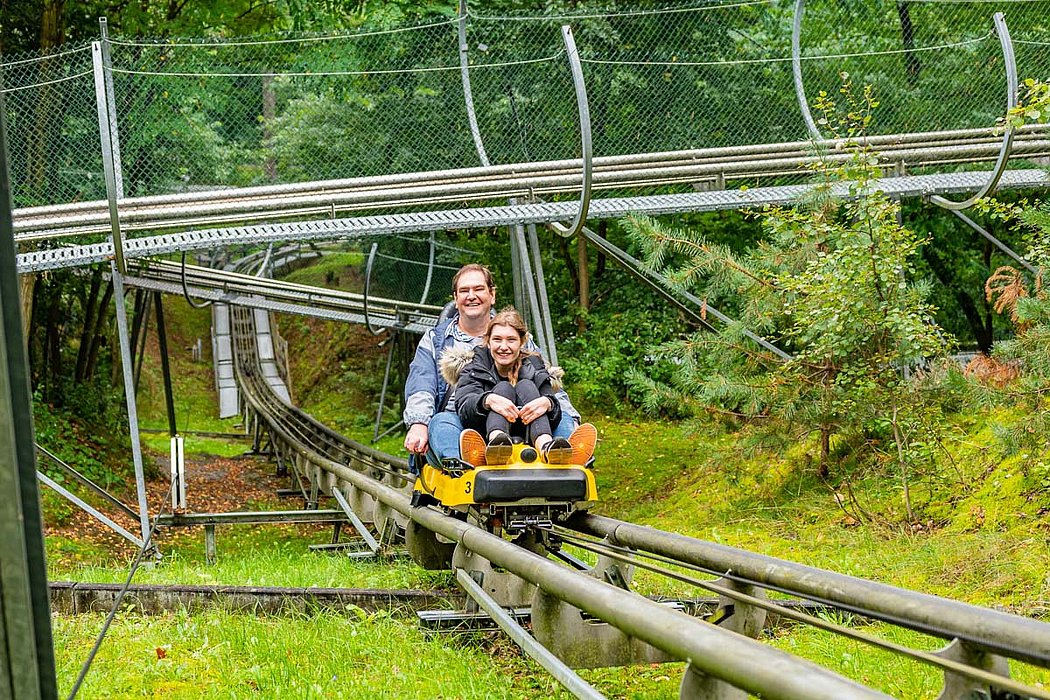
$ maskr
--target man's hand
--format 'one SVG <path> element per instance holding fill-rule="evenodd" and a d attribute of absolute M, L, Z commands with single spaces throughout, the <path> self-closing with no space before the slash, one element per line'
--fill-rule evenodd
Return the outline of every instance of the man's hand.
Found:
<path fill-rule="evenodd" d="M 513 402 L 503 397 L 496 394 L 489 394 L 485 401 L 486 408 L 499 414 L 512 423 L 516 421 L 519 417 L 519 410 Z"/>
<path fill-rule="evenodd" d="M 551 400 L 544 396 L 541 396 L 525 404 L 519 411 L 519 416 L 522 422 L 527 425 L 545 414 L 552 409 Z"/>
<path fill-rule="evenodd" d="M 406 436 L 404 444 L 407 451 L 416 454 L 425 454 L 428 447 L 428 429 L 427 425 L 420 423 L 415 423 L 410 428 Z"/>

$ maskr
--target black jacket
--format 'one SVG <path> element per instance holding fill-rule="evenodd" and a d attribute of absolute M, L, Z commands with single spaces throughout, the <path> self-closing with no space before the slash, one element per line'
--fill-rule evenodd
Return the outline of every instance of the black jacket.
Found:
<path fill-rule="evenodd" d="M 460 372 L 455 392 L 456 410 L 465 427 L 484 423 L 490 411 L 484 405 L 485 400 L 497 383 L 505 380 L 497 372 L 493 358 L 488 348 L 480 345 L 475 351 L 474 357 Z M 528 379 L 535 383 L 541 395 L 551 399 L 552 407 L 546 414 L 552 426 L 557 425 L 561 418 L 562 411 L 555 394 L 550 372 L 540 356 L 530 355 L 524 358 L 518 374 L 518 380 Z"/>

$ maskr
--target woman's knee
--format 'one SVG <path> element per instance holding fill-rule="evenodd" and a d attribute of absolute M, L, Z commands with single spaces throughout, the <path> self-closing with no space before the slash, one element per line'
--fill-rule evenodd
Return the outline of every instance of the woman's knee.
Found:
<path fill-rule="evenodd" d="M 493 386 L 492 393 L 512 401 L 516 401 L 516 394 L 515 387 L 506 381 L 502 381 Z"/>
<path fill-rule="evenodd" d="M 533 381 L 529 379 L 523 379 L 518 381 L 514 387 L 519 405 L 523 405 L 539 397 L 540 393 L 537 387 Z"/>

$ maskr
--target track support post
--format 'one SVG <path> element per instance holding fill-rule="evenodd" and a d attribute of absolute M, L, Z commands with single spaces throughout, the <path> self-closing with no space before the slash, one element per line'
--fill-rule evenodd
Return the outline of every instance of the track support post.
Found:
<path fill-rule="evenodd" d="M 766 618 L 766 610 L 733 599 L 726 596 L 719 596 L 718 607 L 709 621 L 723 628 L 751 638 L 758 638 L 764 629 Z M 683 676 L 679 691 L 680 700 L 746 700 L 748 693 L 721 680 L 703 673 L 689 663 Z M 734 579 L 722 578 L 716 581 L 719 586 L 731 589 L 752 597 L 765 598 L 766 593 L 764 589 Z"/>
<path fill-rule="evenodd" d="M 670 656 L 646 643 L 628 636 L 615 627 L 600 620 L 586 619 L 580 610 L 538 589 L 533 601 L 532 614 L 533 633 L 538 640 L 572 668 L 593 668 L 674 661 Z M 597 562 L 587 574 L 625 590 L 629 590 L 635 567 L 622 561 L 600 554 Z M 607 536 L 603 542 L 613 546 L 620 546 L 614 538 Z"/>
<path fill-rule="evenodd" d="M 977 648 L 957 638 L 943 648 L 934 653 L 938 656 L 956 661 L 1009 678 L 1010 674 L 1007 659 Z M 943 689 L 937 700 L 989 700 L 999 697 L 990 686 L 974 679 L 946 670 Z"/>
<path fill-rule="evenodd" d="M 469 576 L 493 599 L 502 607 L 507 608 L 528 607 L 536 590 L 535 586 L 514 574 L 496 567 L 488 560 L 459 544 L 455 546 L 452 561 L 453 569 L 461 569 Z"/>

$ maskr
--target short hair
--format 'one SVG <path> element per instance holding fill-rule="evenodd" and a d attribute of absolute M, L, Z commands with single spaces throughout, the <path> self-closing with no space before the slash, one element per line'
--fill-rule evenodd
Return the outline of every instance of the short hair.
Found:
<path fill-rule="evenodd" d="M 458 287 L 458 284 L 462 276 L 470 272 L 480 272 L 483 276 L 488 289 L 495 289 L 494 281 L 491 271 L 483 265 L 475 263 L 471 263 L 460 268 L 454 276 L 452 280 L 452 285 L 453 293 L 455 293 Z"/>

